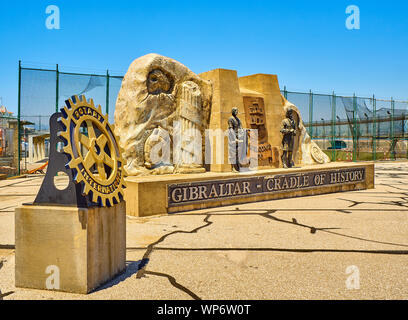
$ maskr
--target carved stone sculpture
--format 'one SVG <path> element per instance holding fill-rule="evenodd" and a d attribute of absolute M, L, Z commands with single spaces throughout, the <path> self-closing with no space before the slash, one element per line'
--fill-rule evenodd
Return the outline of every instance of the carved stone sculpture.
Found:
<path fill-rule="evenodd" d="M 294 146 L 293 151 L 292 158 L 294 162 L 300 165 L 306 165 L 323 164 L 331 162 L 329 158 L 310 137 L 305 126 L 304 126 L 301 114 L 296 106 L 287 100 L 283 96 L 281 96 L 283 103 L 283 110 L 292 109 L 292 114 L 296 124 L 296 135 L 294 138 Z"/>
<path fill-rule="evenodd" d="M 264 169 L 271 167 L 279 167 L 281 158 L 286 166 L 321 164 L 330 162 L 329 158 L 310 138 L 304 125 L 298 108 L 287 100 L 281 94 L 277 77 L 273 75 L 259 74 L 239 78 L 234 70 L 216 69 L 197 75 L 182 64 L 172 59 L 155 54 L 149 54 L 135 60 L 130 66 L 123 80 L 116 104 L 115 117 L 115 133 L 119 138 L 119 144 L 124 150 L 122 155 L 126 163 L 124 167 L 129 175 L 185 173 L 200 173 L 205 171 L 203 161 L 207 162 L 206 169 L 216 172 L 225 172 L 231 170 L 230 164 L 234 163 L 234 170 L 238 172 L 240 164 L 245 168 L 248 158 L 250 168 L 260 167 Z M 235 143 L 233 148 L 226 150 L 223 138 L 229 127 L 233 126 L 236 117 L 231 117 L 232 125 L 227 125 L 228 114 L 233 107 L 238 107 L 239 112 L 244 115 L 242 127 L 257 131 L 257 144 L 252 141 L 238 144 L 239 151 L 236 155 L 237 134 L 231 135 L 230 143 Z M 293 110 L 293 120 L 296 125 L 293 134 L 284 134 L 283 143 L 280 128 L 288 106 Z M 246 130 L 238 130 L 238 140 L 248 139 Z M 207 136 L 205 132 L 207 128 L 212 130 Z M 249 143 L 249 157 L 245 154 Z M 238 155 L 243 161 L 236 161 Z"/>
<path fill-rule="evenodd" d="M 247 125 L 253 130 L 257 130 L 258 136 L 258 147 L 256 151 L 258 155 L 257 161 L 259 166 L 267 166 L 272 165 L 273 161 L 273 150 L 271 145 L 268 140 L 268 135 L 267 122 L 271 120 L 267 118 L 265 112 L 265 106 L 264 99 L 260 97 L 256 97 L 244 96 L 243 99 L 245 111 L 245 116 Z"/>
<path fill-rule="evenodd" d="M 201 135 L 202 129 L 202 101 L 200 87 L 195 82 L 189 81 L 181 83 L 181 95 L 179 101 L 178 118 L 181 123 L 180 124 L 181 141 L 180 150 L 181 150 L 179 159 L 175 159 L 176 167 L 176 171 L 180 173 L 196 173 L 205 171 L 201 165 L 202 161 L 202 139 Z"/>
<path fill-rule="evenodd" d="M 122 82 L 122 86 L 117 99 L 115 114 L 115 132 L 119 139 L 120 146 L 124 149 L 123 157 L 126 161 L 126 169 L 129 175 L 159 174 L 179 172 L 198 172 L 204 170 L 200 157 L 191 147 L 192 143 L 205 136 L 204 131 L 208 126 L 211 107 L 212 93 L 212 86 L 210 82 L 202 79 L 195 74 L 182 64 L 172 59 L 155 54 L 149 54 L 135 60 L 129 68 Z M 159 150 L 165 143 L 170 143 L 169 149 Z M 205 143 L 201 141 L 198 145 L 199 149 Z M 203 153 L 201 148 L 199 153 Z"/>

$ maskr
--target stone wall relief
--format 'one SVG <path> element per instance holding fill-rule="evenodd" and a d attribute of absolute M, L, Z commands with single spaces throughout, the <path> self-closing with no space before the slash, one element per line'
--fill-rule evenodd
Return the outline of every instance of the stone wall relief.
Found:
<path fill-rule="evenodd" d="M 267 119 L 266 117 L 264 99 L 260 97 L 255 97 L 245 96 L 243 97 L 245 112 L 245 117 L 247 126 L 251 129 L 257 130 L 258 134 L 258 150 L 256 150 L 258 155 L 258 166 L 270 166 L 279 161 L 279 160 L 274 149 L 268 141 Z"/>
<path fill-rule="evenodd" d="M 203 110 L 201 92 L 200 87 L 194 81 L 185 81 L 180 86 L 180 93 L 177 120 L 179 129 L 177 130 L 179 134 L 176 134 L 175 137 L 179 137 L 179 142 L 172 147 L 176 148 L 174 161 L 176 165 L 176 172 L 181 173 L 193 173 L 206 172 L 202 164 L 202 148 L 203 140 L 202 140 L 204 128 L 203 127 Z"/>

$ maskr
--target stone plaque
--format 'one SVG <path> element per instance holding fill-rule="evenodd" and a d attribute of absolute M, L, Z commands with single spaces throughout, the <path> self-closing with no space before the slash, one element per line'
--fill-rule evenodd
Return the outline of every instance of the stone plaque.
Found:
<path fill-rule="evenodd" d="M 365 167 L 357 168 L 334 169 L 324 171 L 320 170 L 302 173 L 283 174 L 268 176 L 251 176 L 239 178 L 219 180 L 194 182 L 186 184 L 171 184 L 167 186 L 168 200 L 168 207 L 182 206 L 193 203 L 197 203 L 211 201 L 219 201 L 225 199 L 239 198 L 252 196 L 260 194 L 291 192 L 299 190 L 319 188 L 326 186 L 364 182 L 366 178 L 366 171 Z"/>
<path fill-rule="evenodd" d="M 258 130 L 258 165 L 263 166 L 271 165 L 273 163 L 272 148 L 268 140 L 268 133 L 266 123 L 266 117 L 265 110 L 264 99 L 259 97 L 252 97 L 245 96 L 243 99 L 245 111 L 245 118 L 247 127 Z"/>
<path fill-rule="evenodd" d="M 273 161 L 272 148 L 272 147 L 269 143 L 265 143 L 258 146 L 258 161 L 262 161 L 260 162 L 263 163 L 266 161 L 269 163 Z"/>
<path fill-rule="evenodd" d="M 266 143 L 268 138 L 268 133 L 266 127 L 266 122 L 265 107 L 263 98 L 257 97 L 249 97 L 245 96 L 243 99 L 245 111 L 245 115 L 246 125 L 252 129 L 258 129 L 258 136 L 259 144 Z"/>

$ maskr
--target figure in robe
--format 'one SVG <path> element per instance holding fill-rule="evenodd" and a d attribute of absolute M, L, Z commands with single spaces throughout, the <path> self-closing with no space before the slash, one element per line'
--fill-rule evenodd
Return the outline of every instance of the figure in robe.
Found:
<path fill-rule="evenodd" d="M 240 172 L 241 165 L 244 163 L 247 156 L 247 151 L 248 143 L 247 134 L 246 130 L 242 128 L 241 120 L 238 117 L 238 108 L 232 108 L 232 115 L 228 121 L 228 141 L 229 161 L 232 165 L 232 172 Z"/>
<path fill-rule="evenodd" d="M 293 118 L 293 110 L 289 107 L 286 112 L 286 118 L 282 122 L 280 131 L 283 135 L 282 143 L 283 149 L 282 162 L 284 168 L 290 168 L 294 167 L 293 154 L 294 145 L 294 141 L 296 134 L 296 124 Z"/>

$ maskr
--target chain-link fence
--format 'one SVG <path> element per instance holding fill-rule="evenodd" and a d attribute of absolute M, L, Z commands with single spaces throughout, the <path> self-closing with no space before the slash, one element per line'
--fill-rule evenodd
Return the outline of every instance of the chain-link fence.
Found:
<path fill-rule="evenodd" d="M 408 101 L 384 100 L 373 97 L 369 98 L 350 96 L 322 95 L 322 94 L 290 92 L 285 89 L 281 92 L 287 99 L 298 107 L 303 117 L 304 123 L 310 136 L 333 161 L 360 161 L 395 160 L 408 158 L 407 140 L 408 140 L 407 128 Z"/>
<path fill-rule="evenodd" d="M 91 74 L 64 72 L 59 70 L 58 65 L 53 69 L 43 69 L 22 67 L 20 62 L 19 70 L 18 111 L 17 120 L 19 129 L 15 141 L 15 154 L 17 155 L 9 165 L 15 169 L 15 174 L 18 174 L 40 170 L 48 160 L 49 148 L 49 119 L 51 115 L 65 105 L 65 100 L 74 95 L 84 94 L 88 97 L 92 97 L 96 104 L 101 105 L 102 110 L 109 115 L 109 122 L 113 122 L 115 105 L 123 77 L 110 75 L 108 71 L 104 74 Z"/>
<path fill-rule="evenodd" d="M 368 98 L 352 96 L 342 96 L 295 92 L 290 92 L 285 89 L 281 93 L 300 110 L 304 123 L 311 137 L 333 161 L 390 160 L 408 157 L 407 139 L 408 135 L 407 119 L 408 101 L 381 100 L 374 97 Z M 120 89 L 123 76 L 113 76 L 109 74 L 87 74 L 64 72 L 60 71 L 57 64 L 54 70 L 22 67 L 20 62 L 19 70 L 18 111 L 17 118 L 9 118 L 0 123 L 0 175 L 4 170 L 7 175 L 15 175 L 27 172 L 32 172 L 46 164 L 49 151 L 49 117 L 63 106 L 66 99 L 74 95 L 85 94 L 101 106 L 103 111 L 109 115 L 109 121 L 113 122 L 115 103 Z"/>
<path fill-rule="evenodd" d="M 17 118 L 0 111 L 0 178 L 6 176 L 12 176 L 17 174 L 17 168 L 16 163 L 18 163 L 18 154 L 16 150 L 18 138 L 17 134 L 18 130 L 16 130 L 18 122 Z"/>

